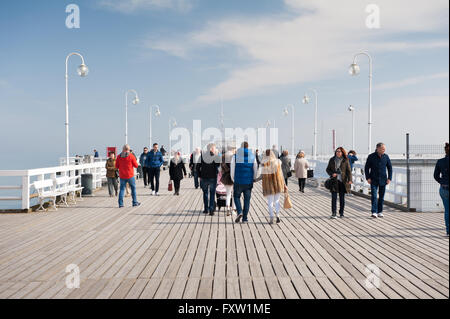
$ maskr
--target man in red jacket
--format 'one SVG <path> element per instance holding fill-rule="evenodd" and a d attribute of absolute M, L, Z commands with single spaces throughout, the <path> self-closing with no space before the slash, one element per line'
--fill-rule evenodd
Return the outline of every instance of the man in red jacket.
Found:
<path fill-rule="evenodd" d="M 124 207 L 123 204 L 124 191 L 127 183 L 130 185 L 131 189 L 133 203 L 133 207 L 139 206 L 140 204 L 137 200 L 136 191 L 136 187 L 134 173 L 134 168 L 138 168 L 138 164 L 135 156 L 131 154 L 130 150 L 130 146 L 128 144 L 123 146 L 123 151 L 117 158 L 115 166 L 119 170 L 120 184 L 120 189 L 118 203 L 119 201 L 119 208 Z"/>

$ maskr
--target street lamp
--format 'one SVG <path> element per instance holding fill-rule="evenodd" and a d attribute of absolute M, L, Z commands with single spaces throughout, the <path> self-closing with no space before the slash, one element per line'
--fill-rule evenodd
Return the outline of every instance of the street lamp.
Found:
<path fill-rule="evenodd" d="M 315 95 L 315 111 L 314 130 L 314 146 L 313 157 L 315 161 L 317 158 L 317 145 L 318 121 L 318 95 L 317 90 L 313 89 L 309 89 L 309 91 L 313 92 Z M 302 102 L 304 103 L 302 104 L 308 104 L 310 103 L 310 99 L 308 95 L 306 94 L 305 94 Z"/>
<path fill-rule="evenodd" d="M 177 122 L 175 118 L 171 117 L 170 119 L 169 117 L 169 164 L 172 154 L 172 147 L 171 136 L 171 132 L 172 128 L 177 126 Z"/>
<path fill-rule="evenodd" d="M 348 109 L 352 114 L 352 149 L 355 150 L 355 114 L 356 110 L 354 106 L 350 105 Z"/>
<path fill-rule="evenodd" d="M 289 114 L 289 112 L 288 108 L 290 107 L 292 112 L 292 116 L 291 131 L 291 148 L 292 152 L 291 154 L 292 156 L 295 152 L 295 142 L 294 127 L 295 123 L 294 122 L 295 118 L 294 109 L 294 105 L 290 104 L 288 106 L 284 108 L 283 113 L 286 116 L 290 115 Z"/>
<path fill-rule="evenodd" d="M 128 144 L 128 94 L 132 92 L 135 94 L 135 97 L 132 102 L 133 105 L 136 105 L 140 103 L 140 98 L 139 100 L 138 94 L 135 89 L 130 89 L 125 92 L 125 103 L 126 101 L 125 108 L 125 131 L 125 144 Z"/>
<path fill-rule="evenodd" d="M 355 76 L 359 75 L 360 73 L 360 68 L 358 64 L 357 65 L 357 60 L 358 56 L 363 55 L 367 56 L 369 60 L 369 98 L 368 131 L 368 153 L 369 155 L 372 149 L 372 124 L 373 126 L 372 117 L 372 71 L 373 67 L 372 58 L 369 53 L 365 52 L 359 52 L 361 53 L 357 53 L 354 57 L 353 62 L 350 66 L 349 71 L 350 75 Z"/>
<path fill-rule="evenodd" d="M 77 68 L 77 72 L 79 76 L 84 77 L 88 76 L 89 70 L 85 63 L 84 58 L 81 54 L 75 52 L 68 55 L 67 56 L 65 62 L 65 79 L 66 99 L 66 103 L 65 107 L 66 115 L 65 125 L 66 143 L 66 165 L 69 165 L 69 115 L 68 92 L 68 61 L 71 56 L 76 55 L 80 57 L 82 62 L 80 66 Z"/>
<path fill-rule="evenodd" d="M 150 106 L 150 128 L 149 145 L 150 149 L 152 146 L 152 125 L 153 109 L 155 109 L 155 111 L 154 115 L 157 117 L 159 117 L 161 115 L 160 108 L 158 105 L 152 105 L 154 106 Z"/>

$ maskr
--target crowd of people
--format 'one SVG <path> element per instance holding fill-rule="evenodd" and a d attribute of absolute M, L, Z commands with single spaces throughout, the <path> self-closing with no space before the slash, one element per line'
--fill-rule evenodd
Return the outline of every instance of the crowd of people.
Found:
<path fill-rule="evenodd" d="M 300 193 L 304 193 L 310 165 L 306 158 L 305 152 L 301 151 L 297 154 L 293 167 L 287 151 L 279 153 L 275 146 L 262 152 L 250 150 L 248 142 L 244 142 L 239 149 L 230 146 L 219 154 L 215 144 L 209 144 L 204 152 L 199 147 L 190 155 L 189 164 L 190 174 L 193 178 L 195 189 L 201 188 L 203 195 L 203 213 L 213 216 L 217 210 L 216 191 L 221 186 L 224 191 L 224 206 L 226 215 L 229 216 L 236 211 L 235 223 L 247 223 L 248 219 L 254 182 L 262 181 L 262 191 L 267 203 L 270 223 L 280 223 L 281 196 L 288 193 L 288 182 L 294 171 L 298 184 Z M 345 214 L 345 197 L 351 193 L 353 167 L 358 158 L 354 149 L 348 152 L 342 147 L 338 147 L 330 160 L 325 170 L 329 177 L 324 186 L 331 192 L 331 219 L 342 218 Z M 133 207 L 141 204 L 137 201 L 135 172 L 139 165 L 136 157 L 130 149 L 129 145 L 125 145 L 118 156 L 111 152 L 106 163 L 109 196 L 118 197 L 119 207 L 123 207 L 123 197 L 128 186 L 130 187 Z M 391 161 L 386 152 L 386 144 L 378 143 L 375 152 L 367 157 L 364 169 L 365 178 L 370 186 L 372 218 L 383 218 L 384 199 L 387 187 L 392 181 L 393 170 Z M 146 146 L 139 159 L 139 163 L 142 168 L 144 187 L 150 187 L 152 196 L 159 196 L 161 166 L 165 162 L 156 142 L 150 152 Z M 449 233 L 449 144 L 446 142 L 445 149 L 446 156 L 437 162 L 434 175 L 435 180 L 440 184 L 440 193 L 445 209 L 445 220 L 447 237 Z M 169 161 L 169 176 L 174 187 L 174 195 L 179 196 L 182 179 L 187 177 L 187 169 L 179 152 Z M 339 196 L 339 211 L 337 201 Z"/>

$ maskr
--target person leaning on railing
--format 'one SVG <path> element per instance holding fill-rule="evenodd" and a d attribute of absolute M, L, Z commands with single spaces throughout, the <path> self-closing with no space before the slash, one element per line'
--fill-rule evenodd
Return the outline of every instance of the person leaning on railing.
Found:
<path fill-rule="evenodd" d="M 440 185 L 440 195 L 442 199 L 445 211 L 445 216 L 446 232 L 449 237 L 449 143 L 445 143 L 445 152 L 446 156 L 438 161 L 436 164 L 434 174 L 434 178 Z"/>

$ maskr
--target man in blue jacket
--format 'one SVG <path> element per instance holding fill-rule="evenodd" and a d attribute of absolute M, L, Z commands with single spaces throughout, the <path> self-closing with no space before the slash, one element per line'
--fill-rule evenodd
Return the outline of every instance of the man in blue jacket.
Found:
<path fill-rule="evenodd" d="M 149 169 L 147 166 L 148 147 L 144 147 L 143 152 L 140 156 L 139 163 L 142 169 L 142 173 L 144 182 L 144 187 L 147 187 L 148 183 L 149 175 Z"/>
<path fill-rule="evenodd" d="M 371 200 L 372 208 L 371 210 L 373 218 L 384 217 L 383 212 L 384 197 L 386 188 L 390 183 L 392 179 L 392 165 L 389 156 L 385 154 L 386 150 L 385 144 L 379 143 L 377 146 L 376 151 L 368 156 L 365 166 L 365 174 L 367 182 L 371 185 Z M 377 193 L 379 193 L 378 200 L 377 199 Z"/>
<path fill-rule="evenodd" d="M 155 143 L 152 150 L 148 154 L 146 161 L 146 165 L 149 171 L 149 177 L 153 196 L 158 196 L 159 189 L 160 169 L 164 162 L 162 153 L 158 149 L 158 145 L 159 144 Z"/>
<path fill-rule="evenodd" d="M 243 142 L 241 148 L 237 150 L 236 154 L 232 159 L 230 167 L 231 175 L 234 184 L 233 194 L 234 192 L 234 201 L 238 216 L 234 222 L 238 223 L 242 220 L 243 224 L 248 222 L 248 215 L 250 207 L 251 196 L 254 180 L 257 178 L 258 166 L 255 156 L 252 151 L 248 148 L 249 146 L 247 142 Z M 244 194 L 244 205 L 243 210 L 241 204 L 241 195 Z"/>

